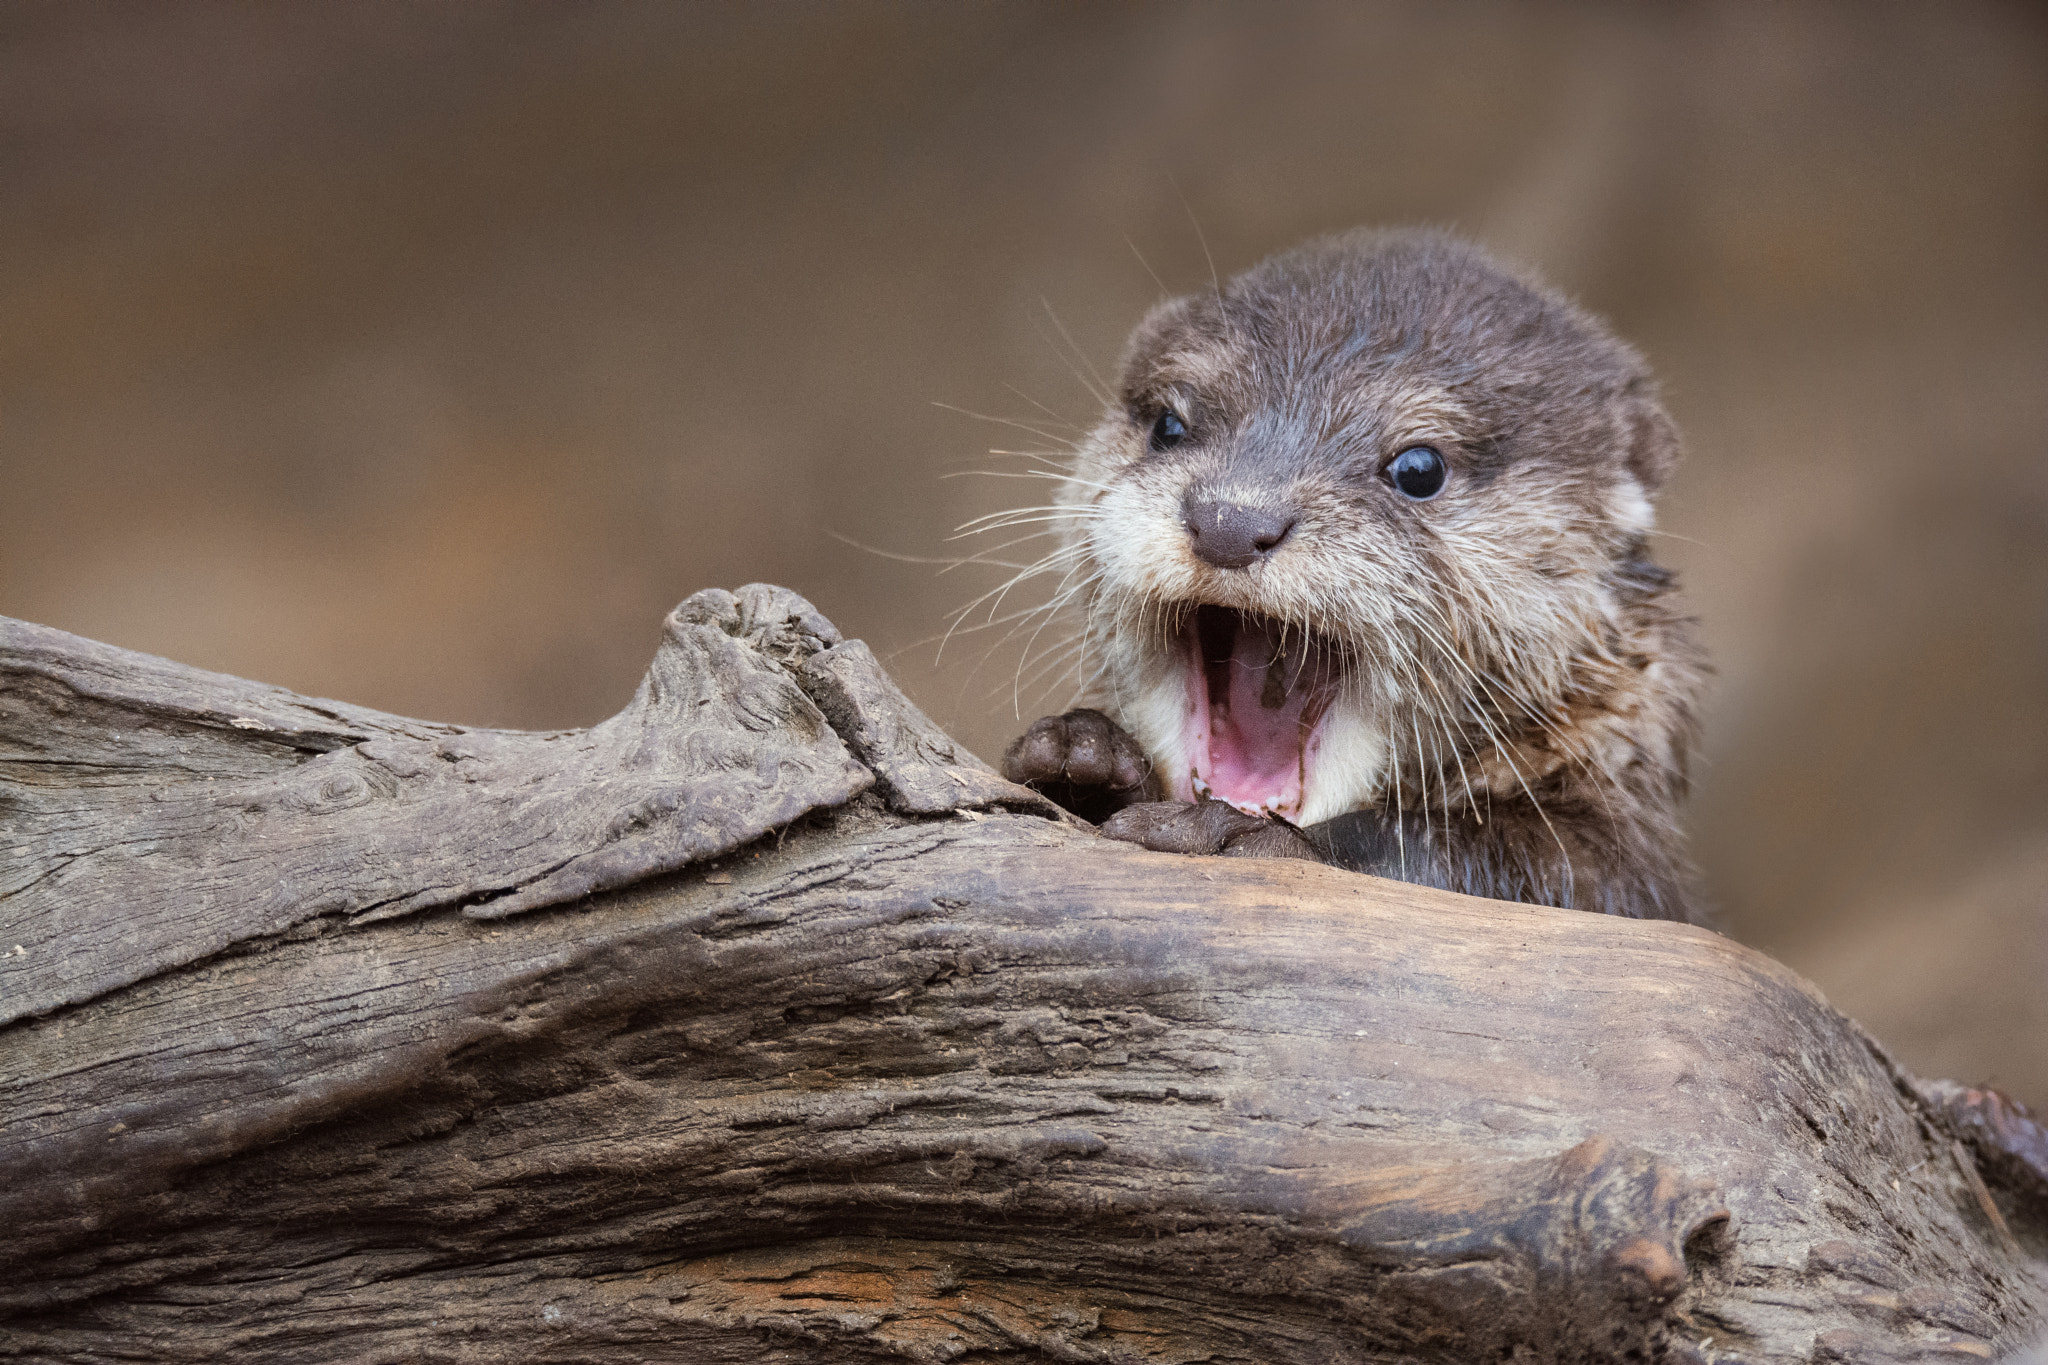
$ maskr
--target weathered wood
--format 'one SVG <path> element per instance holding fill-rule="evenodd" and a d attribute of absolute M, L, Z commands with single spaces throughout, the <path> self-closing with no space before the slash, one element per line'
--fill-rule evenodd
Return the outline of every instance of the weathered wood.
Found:
<path fill-rule="evenodd" d="M 1102 840 L 956 750 L 873 663 L 792 594 L 755 588 L 696 596 L 672 616 L 648 681 L 622 716 L 585 732 L 525 736 L 425 725 L 179 668 L 16 623 L 0 626 L 0 991 L 0 1356 L 66 1360 L 1900 1360 L 1987 1360 L 2040 1332 L 2048 1238 L 2043 1130 L 1988 1094 L 1915 1081 L 1785 968 L 1706 931 L 1464 898 L 1295 862 L 1176 858 Z"/>

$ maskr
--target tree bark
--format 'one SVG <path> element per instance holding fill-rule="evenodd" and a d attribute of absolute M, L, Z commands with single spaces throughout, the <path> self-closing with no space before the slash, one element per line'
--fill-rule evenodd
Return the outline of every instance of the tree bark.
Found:
<path fill-rule="evenodd" d="M 1915 1080 L 1793 973 L 1706 930 L 1466 898 L 1297 862 L 1175 857 L 1112 842 L 964 754 L 801 598 L 759 586 L 684 602 L 631 706 L 591 730 L 528 735 L 419 723 L 204 673 L 13 621 L 0 630 L 0 1357 L 84 1361 L 1947 1361 L 1996 1358 L 2042 1331 L 2048 1269 L 2048 1134 L 1994 1094 Z"/>

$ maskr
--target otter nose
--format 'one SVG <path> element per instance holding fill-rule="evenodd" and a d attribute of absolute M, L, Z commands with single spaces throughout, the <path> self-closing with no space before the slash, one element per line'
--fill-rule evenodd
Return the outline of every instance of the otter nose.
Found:
<path fill-rule="evenodd" d="M 1293 510 L 1253 507 L 1216 500 L 1203 500 L 1184 503 L 1183 518 L 1190 534 L 1193 552 L 1206 562 L 1224 569 L 1243 568 L 1267 556 L 1287 539 L 1299 517 Z"/>

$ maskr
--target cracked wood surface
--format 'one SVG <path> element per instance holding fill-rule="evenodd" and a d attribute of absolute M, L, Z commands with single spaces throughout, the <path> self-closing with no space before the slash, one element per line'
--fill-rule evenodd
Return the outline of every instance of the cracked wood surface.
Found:
<path fill-rule="evenodd" d="M 2040 1332 L 2048 1220 L 2041 1127 L 1988 1093 L 1914 1080 L 1785 968 L 1704 930 L 1462 898 L 1297 862 L 1177 858 L 1103 840 L 963 754 L 799 597 L 759 586 L 686 601 L 628 711 L 589 731 L 534 736 L 426 725 L 200 673 L 14 622 L 0 626 L 0 990 L 0 1357 L 59 1360 L 1070 1361 L 1989 1360 Z"/>

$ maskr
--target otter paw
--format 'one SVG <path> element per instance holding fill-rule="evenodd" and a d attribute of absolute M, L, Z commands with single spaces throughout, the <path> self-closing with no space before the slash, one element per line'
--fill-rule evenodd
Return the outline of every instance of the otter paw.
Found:
<path fill-rule="evenodd" d="M 1102 823 L 1104 835 L 1158 851 L 1188 854 L 1257 857 L 1290 857 L 1321 862 L 1321 857 L 1299 830 L 1283 821 L 1249 815 L 1223 802 L 1211 799 L 1193 803 L 1171 802 L 1138 804 L 1127 807 Z"/>
<path fill-rule="evenodd" d="M 1097 710 L 1082 709 L 1040 719 L 1007 749 L 1002 762 L 1003 776 L 1014 782 L 1029 784 L 1072 812 L 1096 823 L 1126 805 L 1156 798 L 1159 792 L 1142 749 L 1131 735 Z"/>

